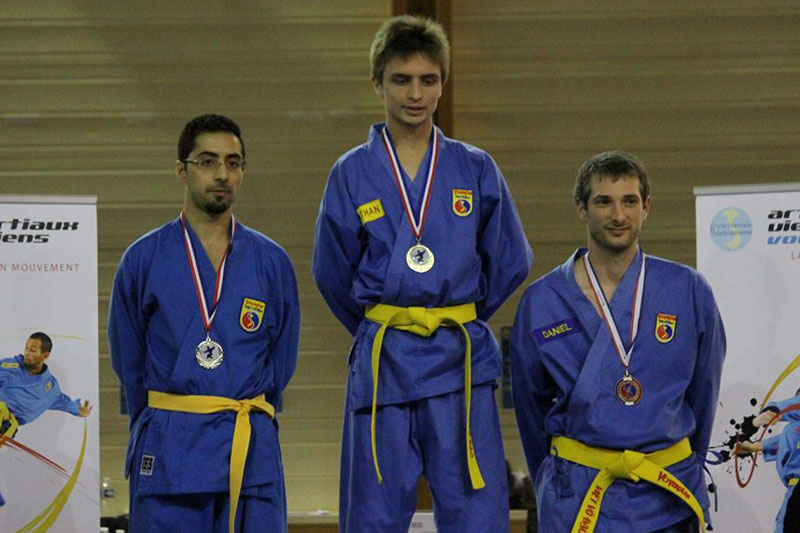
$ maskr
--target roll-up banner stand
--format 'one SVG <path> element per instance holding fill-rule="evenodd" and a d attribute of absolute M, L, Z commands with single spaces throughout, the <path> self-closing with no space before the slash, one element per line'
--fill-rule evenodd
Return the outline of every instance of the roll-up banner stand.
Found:
<path fill-rule="evenodd" d="M 0 529 L 3 533 L 52 531 L 57 532 L 98 532 L 100 503 L 99 492 L 98 320 L 96 197 L 20 196 L 0 196 L 0 398 L 8 408 L 2 428 L 0 443 Z M 44 333 L 53 343 L 38 373 L 34 370 L 45 351 L 46 337 L 29 338 L 36 332 Z"/>
<path fill-rule="evenodd" d="M 717 486 L 718 510 L 711 513 L 715 531 L 772 532 L 786 490 L 777 476 L 774 462 L 766 463 L 760 455 L 752 479 L 745 488 L 740 488 L 731 456 L 733 441 L 737 432 L 747 431 L 746 418 L 757 413 L 771 386 L 787 366 L 800 352 L 800 183 L 719 187 L 698 187 L 694 189 L 696 199 L 697 267 L 710 283 L 722 315 L 727 336 L 727 353 L 711 445 L 707 458 L 714 464 L 710 468 Z M 772 394 L 771 401 L 792 397 L 800 385 L 800 370 L 787 377 Z M 739 464 L 741 482 L 746 482 L 753 463 L 748 459 Z M 765 438 L 777 434 L 784 425 L 779 423 Z"/>

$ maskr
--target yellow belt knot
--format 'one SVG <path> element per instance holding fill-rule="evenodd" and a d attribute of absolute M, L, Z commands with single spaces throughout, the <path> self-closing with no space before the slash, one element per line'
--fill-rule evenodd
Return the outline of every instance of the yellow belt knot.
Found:
<path fill-rule="evenodd" d="M 233 411 L 237 413 L 232 442 L 229 471 L 229 492 L 230 498 L 229 521 L 229 533 L 235 533 L 235 516 L 243 481 L 246 460 L 248 452 L 251 434 L 251 427 L 249 415 L 253 409 L 266 413 L 270 418 L 274 418 L 275 409 L 266 399 L 264 394 L 252 399 L 235 400 L 223 397 L 196 395 L 183 395 L 173 394 L 156 391 L 148 391 L 148 407 L 155 409 L 200 414 L 207 414 L 225 411 Z"/>
<path fill-rule="evenodd" d="M 373 384 L 373 395 L 371 419 L 371 440 L 373 460 L 379 483 L 383 481 L 377 459 L 376 424 L 377 397 L 380 355 L 384 336 L 387 328 L 399 329 L 424 337 L 429 337 L 441 326 L 459 327 L 465 339 L 465 393 L 466 415 L 466 454 L 469 473 L 473 489 L 482 489 L 485 485 L 475 455 L 470 429 L 471 383 L 471 341 L 464 324 L 477 319 L 477 313 L 475 303 L 440 308 L 404 307 L 376 304 L 366 309 L 365 318 L 381 325 L 374 337 L 371 355 L 371 361 Z"/>
<path fill-rule="evenodd" d="M 645 459 L 645 454 L 631 450 L 626 450 L 620 454 L 618 458 L 608 465 L 605 469 L 616 479 L 626 479 L 637 482 L 642 478 L 633 472 Z"/>
<path fill-rule="evenodd" d="M 692 509 L 699 520 L 703 533 L 706 529 L 703 511 L 694 495 L 683 484 L 680 480 L 668 472 L 666 468 L 690 457 L 692 452 L 688 437 L 664 449 L 646 454 L 632 450 L 616 450 L 589 446 L 578 441 L 564 436 L 554 436 L 551 443 L 551 454 L 568 461 L 594 469 L 598 471 L 587 491 L 573 525 L 572 533 L 593 533 L 595 529 L 605 491 L 618 479 L 626 479 L 634 482 L 645 481 L 653 484 L 676 495 Z"/>

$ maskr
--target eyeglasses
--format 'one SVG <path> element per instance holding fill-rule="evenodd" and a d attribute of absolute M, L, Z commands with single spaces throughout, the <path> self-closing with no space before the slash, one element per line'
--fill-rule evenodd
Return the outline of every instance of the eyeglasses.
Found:
<path fill-rule="evenodd" d="M 186 159 L 180 160 L 184 163 L 193 163 L 197 165 L 202 169 L 208 171 L 216 171 L 223 163 L 228 171 L 234 173 L 243 171 L 246 165 L 246 161 L 238 159 L 227 159 L 223 161 L 215 157 L 208 156 L 204 156 L 197 159 Z"/>

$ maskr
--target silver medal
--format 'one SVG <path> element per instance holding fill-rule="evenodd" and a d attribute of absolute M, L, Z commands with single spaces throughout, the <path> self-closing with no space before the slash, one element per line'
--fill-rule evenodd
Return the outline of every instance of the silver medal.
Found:
<path fill-rule="evenodd" d="M 434 256 L 431 250 L 427 246 L 417 243 L 408 250 L 406 257 L 407 264 L 409 268 L 416 272 L 423 273 L 427 272 L 434 266 Z"/>
<path fill-rule="evenodd" d="M 207 336 L 205 340 L 198 344 L 195 351 L 196 361 L 202 368 L 212 370 L 220 366 L 223 359 L 223 349 L 218 343 L 212 340 Z"/>

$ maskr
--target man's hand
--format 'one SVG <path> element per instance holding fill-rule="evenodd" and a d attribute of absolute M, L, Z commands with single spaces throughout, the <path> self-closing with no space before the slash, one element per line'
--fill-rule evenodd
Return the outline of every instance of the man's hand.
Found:
<path fill-rule="evenodd" d="M 91 414 L 92 410 L 92 406 L 90 404 L 88 400 L 83 402 L 79 408 L 79 413 L 77 414 L 81 417 L 87 417 Z"/>
<path fill-rule="evenodd" d="M 767 410 L 757 415 L 753 420 L 753 425 L 756 427 L 761 427 L 765 425 L 777 423 L 781 419 L 780 415 L 776 412 L 771 410 Z"/>
<path fill-rule="evenodd" d="M 763 450 L 763 445 L 760 441 L 755 443 L 748 441 L 741 442 L 737 442 L 733 452 L 738 455 L 745 455 L 764 451 Z M 770 413 L 770 414 L 774 416 L 774 413 Z"/>

